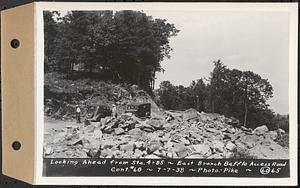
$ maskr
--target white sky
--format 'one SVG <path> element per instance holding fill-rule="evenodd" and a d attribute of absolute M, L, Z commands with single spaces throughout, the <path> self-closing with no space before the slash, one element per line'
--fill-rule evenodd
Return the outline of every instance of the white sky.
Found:
<path fill-rule="evenodd" d="M 288 73 L 289 57 L 289 14 L 284 12 L 238 12 L 188 11 L 144 11 L 148 15 L 150 15 L 154 18 L 162 18 L 167 20 L 167 22 L 175 24 L 175 27 L 180 30 L 178 36 L 171 38 L 170 45 L 174 50 L 171 54 L 171 58 L 163 61 L 161 66 L 165 69 L 165 73 L 158 73 L 155 87 L 158 88 L 161 82 L 167 80 L 171 81 L 175 85 L 181 85 L 188 86 L 192 80 L 208 77 L 213 68 L 213 61 L 219 59 L 230 68 L 235 68 L 241 70 L 249 70 L 254 72 L 269 80 L 273 87 L 274 91 L 274 97 L 269 100 L 270 107 L 277 113 L 288 114 L 288 81 L 289 77 Z M 67 12 L 61 11 L 63 16 Z"/>
<path fill-rule="evenodd" d="M 289 58 L 288 54 L 289 44 L 289 14 L 282 12 L 200 12 L 196 11 L 192 12 L 152 11 L 145 11 L 148 15 L 152 15 L 155 18 L 164 18 L 170 23 L 175 24 L 176 28 L 181 30 L 177 36 L 171 39 L 170 45 L 174 50 L 171 54 L 171 59 L 167 59 L 162 62 L 162 67 L 167 71 L 157 74 L 156 89 L 163 80 L 170 80 L 173 84 L 188 86 L 192 80 L 198 79 L 202 77 L 208 77 L 213 68 L 213 61 L 219 59 L 230 68 L 234 68 L 242 70 L 249 70 L 254 72 L 269 80 L 273 87 L 274 91 L 274 96 L 269 102 L 271 108 L 277 113 L 288 114 L 288 72 Z"/>

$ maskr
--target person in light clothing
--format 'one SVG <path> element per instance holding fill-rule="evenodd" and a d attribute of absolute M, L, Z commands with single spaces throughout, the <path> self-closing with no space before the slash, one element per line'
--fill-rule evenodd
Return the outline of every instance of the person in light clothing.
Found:
<path fill-rule="evenodd" d="M 81 123 L 80 117 L 81 111 L 80 107 L 78 106 L 80 105 L 76 105 L 76 117 L 77 123 Z"/>
<path fill-rule="evenodd" d="M 117 109 L 115 104 L 113 104 L 112 107 L 112 117 L 117 118 Z"/>

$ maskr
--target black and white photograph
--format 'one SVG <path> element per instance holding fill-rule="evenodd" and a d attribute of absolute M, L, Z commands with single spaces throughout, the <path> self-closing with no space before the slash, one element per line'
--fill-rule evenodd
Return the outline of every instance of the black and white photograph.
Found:
<path fill-rule="evenodd" d="M 289 66 L 290 16 L 288 12 L 281 11 L 229 11 L 133 10 L 71 10 L 43 10 L 44 32 L 44 125 L 43 158 L 55 164 L 73 164 L 78 158 L 89 164 L 98 159 L 131 159 L 179 160 L 194 159 L 215 160 L 219 159 L 238 160 L 290 160 L 289 115 Z M 284 166 L 288 164 L 279 162 L 275 166 Z M 269 174 L 264 171 L 260 170 L 261 174 Z"/>

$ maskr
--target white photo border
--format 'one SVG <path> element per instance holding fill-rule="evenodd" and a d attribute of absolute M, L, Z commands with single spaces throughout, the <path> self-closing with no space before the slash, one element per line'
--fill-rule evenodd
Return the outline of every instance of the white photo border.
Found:
<path fill-rule="evenodd" d="M 35 144 L 35 175 L 34 184 L 43 185 L 139 185 L 216 185 L 221 185 L 234 186 L 241 185 L 270 186 L 297 185 L 297 170 L 298 164 L 297 157 L 298 149 L 297 136 L 298 132 L 297 117 L 297 93 L 298 83 L 297 79 L 298 49 L 298 3 L 111 3 L 63 2 L 35 2 L 35 58 L 35 114 Z M 43 11 L 52 11 L 57 10 L 61 11 L 74 10 L 126 10 L 158 10 L 169 11 L 167 10 L 178 11 L 278 11 L 289 12 L 290 16 L 289 41 L 289 112 L 290 132 L 290 178 L 252 178 L 230 177 L 44 177 L 42 173 L 43 169 L 44 109 L 44 36 Z"/>

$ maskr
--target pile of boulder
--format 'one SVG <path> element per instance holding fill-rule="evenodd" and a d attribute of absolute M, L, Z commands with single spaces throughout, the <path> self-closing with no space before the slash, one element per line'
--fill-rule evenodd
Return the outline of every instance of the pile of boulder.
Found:
<path fill-rule="evenodd" d="M 102 118 L 100 122 L 91 122 L 87 121 L 78 127 L 68 126 L 58 130 L 54 130 L 45 134 L 46 141 L 44 144 L 44 157 L 49 158 L 86 158 L 90 157 L 111 158 L 149 158 L 154 159 L 165 158 L 210 159 L 233 158 L 283 159 L 289 159 L 289 149 L 281 146 L 275 142 L 279 134 L 283 134 L 283 130 L 269 131 L 268 127 L 264 125 L 253 130 L 245 127 L 238 127 L 238 120 L 214 113 L 200 113 L 194 109 L 190 109 L 185 111 L 165 111 L 159 114 L 153 113 L 151 118 L 145 119 L 139 118 L 132 114 L 124 113 L 116 118 L 110 117 Z"/>

